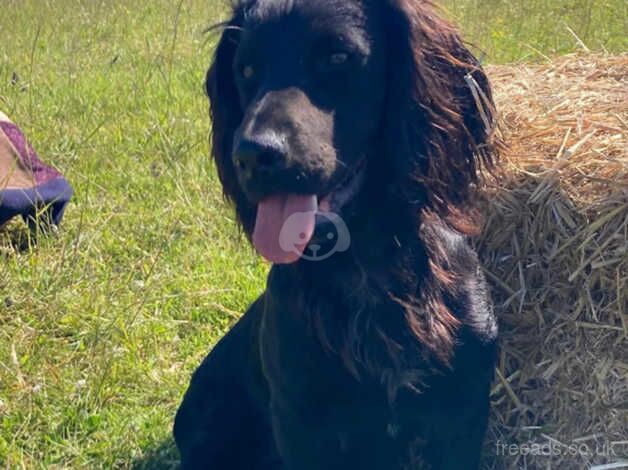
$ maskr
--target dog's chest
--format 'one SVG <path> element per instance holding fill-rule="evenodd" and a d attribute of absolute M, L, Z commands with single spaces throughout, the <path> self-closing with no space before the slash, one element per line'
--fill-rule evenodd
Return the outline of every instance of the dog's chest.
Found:
<path fill-rule="evenodd" d="M 341 402 L 354 394 L 359 385 L 339 359 L 338 355 L 325 349 L 301 311 L 289 301 L 279 301 L 268 304 L 264 315 L 260 332 L 261 355 L 264 372 L 272 391 L 283 400 L 307 401 L 309 397 L 315 397 L 318 401 L 327 403 Z"/>
<path fill-rule="evenodd" d="M 283 290 L 279 293 L 270 291 L 266 297 L 267 300 L 260 330 L 260 349 L 264 374 L 269 386 L 274 406 L 293 411 L 304 416 L 337 421 L 358 422 L 364 415 L 364 410 L 369 409 L 369 419 L 381 422 L 383 428 L 388 427 L 389 404 L 380 384 L 362 376 L 358 381 L 343 361 L 338 351 L 333 351 L 324 345 L 317 331 L 316 317 L 345 318 L 352 313 L 342 309 L 342 303 L 327 299 L 302 299 L 298 292 L 282 284 Z"/>

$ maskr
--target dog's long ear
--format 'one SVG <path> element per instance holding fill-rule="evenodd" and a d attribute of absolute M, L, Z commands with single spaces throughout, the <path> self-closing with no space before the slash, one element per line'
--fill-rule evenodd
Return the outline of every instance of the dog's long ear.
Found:
<path fill-rule="evenodd" d="M 385 137 L 388 155 L 394 156 L 397 170 L 402 176 L 396 180 L 406 182 L 398 189 L 404 192 L 402 198 L 423 201 L 427 207 L 446 217 L 464 207 L 479 176 L 479 168 L 482 164 L 490 168 L 496 155 L 493 143 L 494 109 L 491 92 L 487 77 L 476 59 L 464 44 L 455 28 L 439 16 L 437 9 L 430 0 L 388 0 L 390 9 L 387 21 L 391 62 L 389 76 L 389 107 Z"/>
<path fill-rule="evenodd" d="M 237 217 L 246 234 L 250 236 L 253 228 L 255 213 L 255 208 L 249 204 L 239 186 L 234 166 L 231 159 L 234 135 L 243 118 L 243 113 L 233 71 L 233 64 L 239 40 L 240 27 L 236 16 L 230 22 L 219 25 L 214 29 L 222 29 L 222 35 L 218 44 L 213 62 L 208 71 L 206 79 L 206 89 L 210 102 L 210 115 L 212 127 L 211 138 L 212 153 L 223 189 L 224 196 L 235 205 Z"/>

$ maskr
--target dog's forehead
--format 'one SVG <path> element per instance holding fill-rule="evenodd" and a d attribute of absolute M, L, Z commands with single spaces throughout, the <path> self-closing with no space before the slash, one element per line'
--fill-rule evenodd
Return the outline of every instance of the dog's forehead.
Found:
<path fill-rule="evenodd" d="M 240 11 L 240 18 L 244 21 L 242 25 L 249 38 L 249 42 L 258 43 L 257 32 L 268 38 L 275 42 L 278 40 L 286 47 L 298 48 L 308 44 L 309 40 L 318 37 L 335 37 L 340 42 L 349 44 L 366 54 L 371 50 L 374 31 L 369 18 L 374 15 L 367 15 L 367 0 L 255 0 L 248 3 L 247 7 Z"/>
<path fill-rule="evenodd" d="M 254 26 L 286 20 L 293 19 L 297 21 L 301 20 L 307 23 L 311 28 L 324 27 L 331 27 L 335 25 L 354 26 L 364 26 L 366 19 L 364 0 L 255 0 L 246 2 L 243 8 L 243 14 L 246 25 Z"/>

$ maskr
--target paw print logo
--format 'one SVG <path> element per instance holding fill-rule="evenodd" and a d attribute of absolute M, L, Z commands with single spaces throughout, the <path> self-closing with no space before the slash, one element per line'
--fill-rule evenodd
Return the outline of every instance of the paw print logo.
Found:
<path fill-rule="evenodd" d="M 280 232 L 279 243 L 282 250 L 299 254 L 301 258 L 310 261 L 322 261 L 328 259 L 336 253 L 348 251 L 351 243 L 350 233 L 347 226 L 343 219 L 337 214 L 330 212 L 317 212 L 317 232 L 321 229 L 323 230 L 318 237 L 310 242 L 304 250 L 298 248 L 303 246 L 303 241 L 306 236 L 304 233 L 300 233 L 300 227 L 303 227 L 304 221 L 311 217 L 311 213 L 303 212 L 297 212 L 288 217 L 282 227 Z"/>

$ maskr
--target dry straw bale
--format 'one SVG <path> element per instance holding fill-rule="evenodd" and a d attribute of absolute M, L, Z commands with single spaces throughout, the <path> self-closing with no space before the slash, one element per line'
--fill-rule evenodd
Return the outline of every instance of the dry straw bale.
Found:
<path fill-rule="evenodd" d="M 487 184 L 488 222 L 478 246 L 491 284 L 501 325 L 502 343 L 497 380 L 492 393 L 494 413 L 486 452 L 491 455 L 489 469 L 576 469 L 628 460 L 628 137 L 628 56 L 588 55 L 569 55 L 541 65 L 490 66 L 504 137 L 509 148 L 504 154 L 499 176 Z"/>

